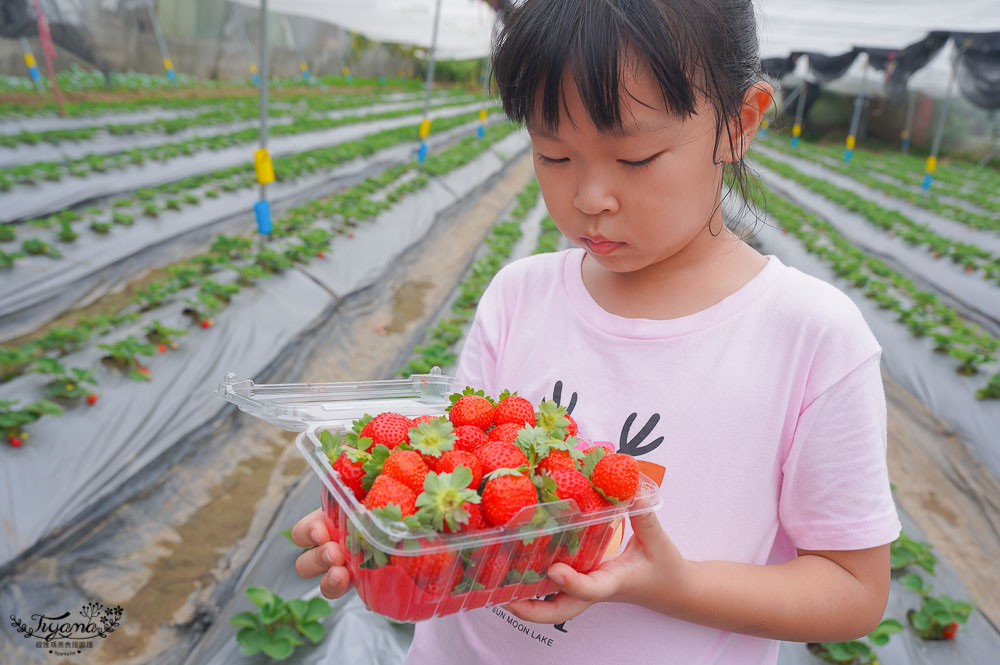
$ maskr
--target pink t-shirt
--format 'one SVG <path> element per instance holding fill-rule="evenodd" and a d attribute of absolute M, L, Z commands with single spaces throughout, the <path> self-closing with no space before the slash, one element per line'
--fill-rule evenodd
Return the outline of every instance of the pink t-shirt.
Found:
<path fill-rule="evenodd" d="M 754 278 L 724 300 L 695 314 L 668 320 L 630 319 L 608 313 L 593 300 L 581 279 L 582 249 L 574 249 L 516 260 L 499 272 L 483 296 L 459 363 L 458 380 L 496 395 L 507 387 L 535 402 L 545 398 L 569 407 L 583 437 L 614 442 L 618 450 L 665 467 L 658 518 L 685 558 L 768 564 L 794 558 L 795 548 L 853 550 L 891 543 L 900 531 L 886 468 L 886 408 L 879 364 L 881 348 L 853 302 L 833 286 L 782 264 L 774 255 Z M 524 623 L 499 607 L 476 610 L 418 623 L 406 663 L 413 665 L 496 663 L 583 663 L 774 664 L 779 642 L 707 628 L 624 603 L 599 603 L 562 625 Z"/>

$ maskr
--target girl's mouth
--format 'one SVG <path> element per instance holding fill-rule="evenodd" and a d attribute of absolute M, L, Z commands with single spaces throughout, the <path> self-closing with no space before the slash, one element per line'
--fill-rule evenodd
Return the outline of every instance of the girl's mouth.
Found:
<path fill-rule="evenodd" d="M 602 255 L 606 255 L 611 253 L 624 244 L 624 243 L 609 241 L 600 237 L 592 238 L 584 236 L 583 239 L 589 251 L 594 254 Z"/>

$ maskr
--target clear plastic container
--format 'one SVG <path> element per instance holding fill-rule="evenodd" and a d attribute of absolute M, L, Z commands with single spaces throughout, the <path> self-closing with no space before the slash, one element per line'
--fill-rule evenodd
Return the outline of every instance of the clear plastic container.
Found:
<path fill-rule="evenodd" d="M 240 409 L 289 430 L 300 431 L 295 444 L 322 482 L 321 499 L 329 531 L 344 551 L 353 584 L 367 608 L 396 621 L 413 622 L 554 592 L 557 588 L 543 573 L 555 562 L 564 562 L 585 573 L 599 565 L 618 525 L 630 514 L 650 513 L 661 507 L 657 483 L 640 473 L 639 489 L 631 501 L 583 515 L 572 501 L 548 502 L 524 509 L 506 526 L 452 534 L 410 529 L 401 523 L 384 521 L 366 509 L 340 480 L 323 451 L 319 438 L 322 430 L 345 431 L 362 415 L 394 411 L 410 417 L 445 414 L 453 381 L 438 371 L 428 375 L 415 375 L 406 380 L 353 383 L 261 385 L 227 376 L 216 394 L 238 405 Z"/>

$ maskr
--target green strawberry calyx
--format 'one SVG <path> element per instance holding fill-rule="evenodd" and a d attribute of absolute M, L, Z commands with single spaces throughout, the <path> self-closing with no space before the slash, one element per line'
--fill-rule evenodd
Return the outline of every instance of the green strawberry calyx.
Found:
<path fill-rule="evenodd" d="M 430 421 L 422 422 L 416 427 L 410 430 L 409 447 L 417 452 L 438 457 L 453 449 L 457 438 L 452 425 L 450 421 L 442 418 Z"/>
<path fill-rule="evenodd" d="M 565 438 L 570 424 L 566 407 L 559 406 L 554 402 L 546 400 L 539 405 L 539 410 L 535 412 L 536 426 L 540 427 L 547 431 L 552 437 L 561 440 Z"/>
<path fill-rule="evenodd" d="M 464 506 L 467 502 L 480 503 L 482 497 L 474 490 L 467 487 L 473 478 L 471 470 L 464 466 L 458 466 L 450 473 L 429 472 L 425 478 L 424 489 L 417 498 L 416 504 L 418 508 L 417 515 L 421 522 L 429 525 L 438 531 L 443 531 L 445 523 L 452 532 L 458 531 L 460 526 L 467 523 L 471 516 Z"/>

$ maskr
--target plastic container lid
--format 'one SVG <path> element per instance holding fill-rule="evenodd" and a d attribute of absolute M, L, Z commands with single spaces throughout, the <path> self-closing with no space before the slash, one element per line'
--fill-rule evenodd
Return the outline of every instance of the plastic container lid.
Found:
<path fill-rule="evenodd" d="M 443 415 L 450 404 L 448 397 L 452 392 L 453 378 L 442 374 L 440 368 L 434 367 L 429 374 L 411 375 L 408 379 L 353 382 L 283 384 L 256 384 L 251 380 L 238 380 L 236 374 L 228 373 L 214 394 L 234 404 L 242 411 L 286 430 L 303 431 L 312 426 L 323 426 L 327 429 L 349 429 L 353 422 L 367 414 L 376 414 L 389 411 L 413 418 L 422 415 Z"/>

